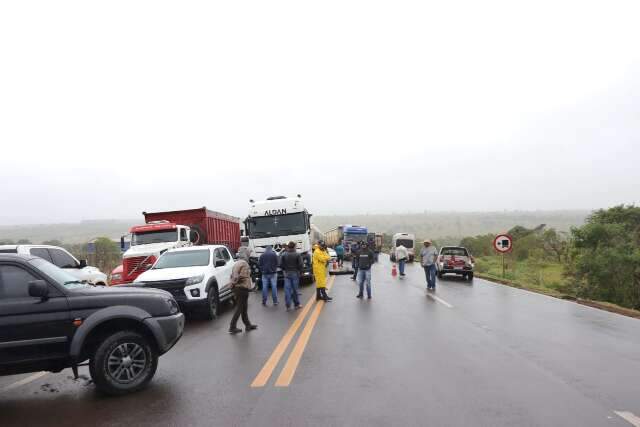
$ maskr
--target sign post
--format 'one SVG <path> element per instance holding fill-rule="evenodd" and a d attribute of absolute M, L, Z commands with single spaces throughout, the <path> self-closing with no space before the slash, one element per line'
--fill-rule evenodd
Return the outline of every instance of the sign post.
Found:
<path fill-rule="evenodd" d="M 495 250 L 502 255 L 502 277 L 505 278 L 505 254 L 512 251 L 513 244 L 513 238 L 508 234 L 504 233 L 496 236 L 494 240 L 493 245 Z"/>

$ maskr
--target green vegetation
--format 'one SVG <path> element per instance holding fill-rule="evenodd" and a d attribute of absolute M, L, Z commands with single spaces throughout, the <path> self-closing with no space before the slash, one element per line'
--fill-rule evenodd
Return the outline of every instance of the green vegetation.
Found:
<path fill-rule="evenodd" d="M 505 256 L 506 267 L 504 278 L 502 274 L 502 258 L 495 255 L 492 246 L 493 234 L 462 238 L 461 245 L 466 246 L 476 257 L 478 274 L 490 278 L 507 280 L 510 284 L 550 295 L 605 302 L 631 309 L 640 310 L 640 207 L 630 206 L 618 206 L 609 209 L 594 211 L 587 219 L 585 224 L 579 227 L 573 227 L 569 233 L 560 232 L 542 225 L 532 229 L 521 226 L 513 227 L 509 232 L 514 238 L 514 252 Z"/>

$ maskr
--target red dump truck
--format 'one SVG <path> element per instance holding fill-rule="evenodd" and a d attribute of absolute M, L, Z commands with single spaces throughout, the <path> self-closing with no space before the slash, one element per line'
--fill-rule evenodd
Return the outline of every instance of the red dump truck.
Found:
<path fill-rule="evenodd" d="M 129 231 L 130 235 L 130 247 L 123 255 L 123 264 L 112 271 L 109 285 L 117 285 L 133 282 L 140 274 L 154 264 L 158 257 L 167 250 L 180 247 L 197 245 L 218 244 L 225 245 L 235 253 L 240 245 L 240 219 L 229 215 L 209 210 L 204 207 L 196 209 L 162 212 L 143 212 L 145 224 L 131 227 Z M 121 240 L 121 245 L 124 249 L 124 235 Z"/>

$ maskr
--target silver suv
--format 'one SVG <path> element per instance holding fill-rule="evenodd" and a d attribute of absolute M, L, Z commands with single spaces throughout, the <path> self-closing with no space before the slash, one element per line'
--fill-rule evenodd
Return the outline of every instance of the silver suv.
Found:
<path fill-rule="evenodd" d="M 77 279 L 94 285 L 103 286 L 107 285 L 107 276 L 95 267 L 87 265 L 86 260 L 78 260 L 66 250 L 60 247 L 47 245 L 30 245 L 0 245 L 0 253 L 29 255 L 42 258 L 65 270 Z"/>

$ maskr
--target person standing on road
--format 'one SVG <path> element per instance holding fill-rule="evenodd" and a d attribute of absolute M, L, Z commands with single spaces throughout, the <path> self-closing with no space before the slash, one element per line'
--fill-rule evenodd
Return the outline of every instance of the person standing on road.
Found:
<path fill-rule="evenodd" d="M 408 257 L 408 249 L 401 244 L 397 247 L 396 246 L 395 255 L 395 259 L 396 259 L 398 263 L 399 271 L 400 276 L 405 276 L 405 267 L 406 261 Z"/>
<path fill-rule="evenodd" d="M 321 241 L 316 246 L 316 248 L 313 253 L 313 272 L 316 284 L 316 300 L 330 301 L 333 299 L 326 294 L 326 286 L 328 271 L 327 265 L 330 259 L 330 256 L 326 249 L 325 243 Z"/>
<path fill-rule="evenodd" d="M 303 307 L 300 304 L 297 291 L 300 277 L 303 269 L 303 262 L 301 254 L 296 251 L 296 243 L 292 241 L 287 244 L 287 249 L 281 256 L 281 268 L 284 274 L 284 280 L 285 302 L 286 310 L 289 311 L 293 302 L 295 310 Z"/>
<path fill-rule="evenodd" d="M 257 329 L 257 325 L 251 324 L 248 315 L 248 301 L 249 291 L 253 285 L 251 279 L 251 271 L 248 262 L 248 258 L 246 254 L 241 254 L 238 258 L 233 267 L 231 275 L 231 281 L 230 285 L 234 294 L 236 305 L 236 309 L 234 313 L 230 324 L 229 333 L 236 334 L 243 331 L 237 327 L 237 321 L 241 316 L 247 332 L 252 330 Z"/>
<path fill-rule="evenodd" d="M 371 268 L 375 260 L 375 253 L 368 247 L 367 243 L 361 243 L 358 255 L 358 271 L 357 282 L 359 286 L 359 291 L 357 298 L 363 299 L 364 286 L 366 282 L 367 298 L 371 300 Z"/>
<path fill-rule="evenodd" d="M 266 248 L 264 253 L 259 257 L 259 266 L 262 276 L 262 305 L 266 307 L 269 288 L 271 288 L 273 306 L 278 306 L 277 289 L 277 272 L 279 261 L 278 256 L 270 245 L 266 247 Z"/>
<path fill-rule="evenodd" d="M 351 245 L 351 247 L 352 267 L 354 271 L 352 278 L 354 281 L 357 279 L 358 267 L 358 255 L 360 248 L 360 244 L 355 242 Z"/>
<path fill-rule="evenodd" d="M 335 248 L 336 253 L 337 257 L 338 266 L 341 268 L 343 266 L 345 250 L 341 240 Z"/>
<path fill-rule="evenodd" d="M 431 240 L 428 239 L 424 241 L 424 246 L 421 251 L 420 256 L 421 254 L 422 265 L 425 271 L 426 278 L 427 284 L 427 290 L 435 290 L 436 282 L 436 260 L 438 255 L 436 247 L 433 245 Z"/>

